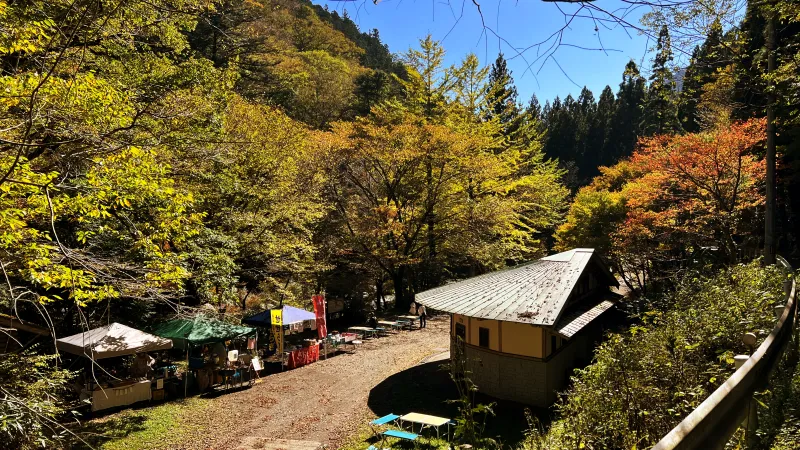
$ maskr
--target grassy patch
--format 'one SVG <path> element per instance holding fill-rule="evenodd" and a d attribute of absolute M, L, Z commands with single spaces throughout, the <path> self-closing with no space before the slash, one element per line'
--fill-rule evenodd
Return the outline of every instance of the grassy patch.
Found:
<path fill-rule="evenodd" d="M 439 450 L 445 450 L 449 448 L 447 439 L 439 439 L 427 434 L 419 437 L 416 447 L 413 443 L 406 441 L 399 441 L 396 439 L 388 439 L 384 444 L 384 448 L 399 449 Z M 371 430 L 368 426 L 364 426 L 339 447 L 339 450 L 364 450 L 373 445 L 377 446 L 381 441 L 375 438 Z"/>
<path fill-rule="evenodd" d="M 129 409 L 113 415 L 85 423 L 77 432 L 91 447 L 109 450 L 149 449 L 166 447 L 180 442 L 184 436 L 195 431 L 196 427 L 191 425 L 187 419 L 189 414 L 194 415 L 206 408 L 210 404 L 208 400 L 197 398 L 191 398 L 184 400 L 173 401 L 158 406 L 140 409 Z"/>

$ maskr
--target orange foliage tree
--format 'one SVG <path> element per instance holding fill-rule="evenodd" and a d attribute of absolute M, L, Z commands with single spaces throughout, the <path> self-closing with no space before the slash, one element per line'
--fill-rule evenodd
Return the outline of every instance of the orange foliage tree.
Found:
<path fill-rule="evenodd" d="M 646 280 L 653 280 L 656 273 L 661 277 L 668 276 L 672 270 L 684 268 L 697 251 L 704 248 L 717 248 L 716 253 L 726 262 L 737 261 L 743 245 L 759 227 L 761 207 L 764 203 L 765 163 L 753 151 L 765 139 L 765 121 L 760 118 L 709 131 L 682 135 L 664 135 L 641 139 L 637 150 L 632 157 L 619 163 L 625 170 L 604 169 L 604 175 L 580 192 L 556 238 L 561 247 L 586 245 L 590 237 L 578 230 L 598 229 L 594 221 L 600 220 L 600 212 L 608 209 L 594 207 L 598 196 L 613 199 L 617 213 L 610 215 L 616 222 L 605 228 L 614 230 L 604 237 L 590 236 L 594 240 L 606 238 L 608 253 L 618 271 L 632 287 L 644 289 Z M 612 184 L 607 183 L 609 173 L 623 172 L 629 174 Z"/>
<path fill-rule="evenodd" d="M 643 139 L 640 148 L 632 157 L 632 162 L 645 174 L 628 185 L 628 217 L 620 232 L 624 234 L 643 227 L 650 237 L 661 245 L 677 244 L 681 252 L 687 246 L 717 246 L 727 261 L 735 261 L 741 240 L 751 234 L 758 209 L 764 202 L 763 190 L 765 175 L 765 164 L 752 151 L 765 137 L 765 120 L 757 119 L 708 132 L 674 136 L 661 136 Z"/>

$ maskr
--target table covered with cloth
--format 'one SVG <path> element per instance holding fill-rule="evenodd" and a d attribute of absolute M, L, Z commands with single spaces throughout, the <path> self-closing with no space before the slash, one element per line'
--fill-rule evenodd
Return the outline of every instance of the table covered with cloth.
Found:
<path fill-rule="evenodd" d="M 92 411 L 97 411 L 115 407 L 129 405 L 141 401 L 149 401 L 151 398 L 151 380 L 145 380 L 117 387 L 110 387 L 102 389 L 96 388 L 92 393 Z"/>
<path fill-rule="evenodd" d="M 319 344 L 315 344 L 308 347 L 305 347 L 289 352 L 287 360 L 287 368 L 292 369 L 299 367 L 315 362 L 319 360 Z"/>

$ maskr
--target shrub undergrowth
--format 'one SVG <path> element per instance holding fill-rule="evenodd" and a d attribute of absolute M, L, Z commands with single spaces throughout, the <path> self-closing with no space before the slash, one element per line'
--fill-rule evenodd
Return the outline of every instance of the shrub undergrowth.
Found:
<path fill-rule="evenodd" d="M 761 343 L 775 325 L 773 309 L 783 298 L 782 286 L 787 274 L 775 267 L 762 267 L 758 261 L 725 269 L 710 277 L 699 275 L 685 278 L 675 291 L 650 304 L 640 323 L 623 333 L 611 334 L 596 350 L 594 363 L 584 369 L 575 371 L 570 388 L 557 403 L 558 418 L 547 431 L 532 427 L 524 445 L 527 449 L 550 448 L 622 449 L 649 448 L 694 409 L 734 371 L 734 355 L 748 353 L 741 336 L 749 332 L 755 333 Z"/>

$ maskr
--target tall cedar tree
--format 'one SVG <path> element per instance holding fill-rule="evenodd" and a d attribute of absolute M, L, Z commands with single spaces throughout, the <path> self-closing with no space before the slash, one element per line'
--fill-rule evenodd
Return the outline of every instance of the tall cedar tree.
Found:
<path fill-rule="evenodd" d="M 704 43 L 694 49 L 691 61 L 685 72 L 683 86 L 680 96 L 678 113 L 683 129 L 687 132 L 695 132 L 700 131 L 702 124 L 697 112 L 705 86 L 713 82 L 718 71 L 726 66 L 730 60 L 730 56 L 722 44 L 723 33 L 721 23 L 715 22 Z"/>
<path fill-rule="evenodd" d="M 592 140 L 591 132 L 592 124 L 596 115 L 596 105 L 594 94 L 585 86 L 579 96 L 576 103 L 576 110 L 573 116 L 575 127 L 575 159 L 576 163 L 582 183 L 588 182 L 588 175 L 595 170 L 594 157 L 598 143 Z"/>
<path fill-rule="evenodd" d="M 583 175 L 587 177 L 593 177 L 599 173 L 598 167 L 610 165 L 615 163 L 612 146 L 613 141 L 611 133 L 616 104 L 614 94 L 610 86 L 606 86 L 602 92 L 597 103 L 593 117 L 591 118 L 588 139 L 591 144 L 585 157 L 585 168 Z"/>
<path fill-rule="evenodd" d="M 645 135 L 656 135 L 677 132 L 681 129 L 677 113 L 676 83 L 672 71 L 668 65 L 673 59 L 670 36 L 667 27 L 663 26 L 660 32 L 657 45 L 657 51 L 654 61 L 644 112 L 643 131 Z"/>
<path fill-rule="evenodd" d="M 642 135 L 641 126 L 644 120 L 644 113 L 647 89 L 645 80 L 634 62 L 630 61 L 626 66 L 616 98 L 610 87 L 606 86 L 597 102 L 589 89 L 584 87 L 577 101 L 568 95 L 563 101 L 557 97 L 551 104 L 548 100 L 543 109 L 539 104 L 538 99 L 534 96 L 526 111 L 540 118 L 542 128 L 547 130 L 545 141 L 545 153 L 549 158 L 559 159 L 562 167 L 569 172 L 565 183 L 575 189 L 588 183 L 590 179 L 598 174 L 598 167 L 612 165 L 633 153 L 638 138 Z"/>
<path fill-rule="evenodd" d="M 643 107 L 646 95 L 646 80 L 641 76 L 638 66 L 632 60 L 626 65 L 617 95 L 615 112 L 612 122 L 612 134 L 614 140 L 611 160 L 617 160 L 631 155 L 635 148 L 637 140 L 641 132 L 641 125 L 643 118 Z"/>

